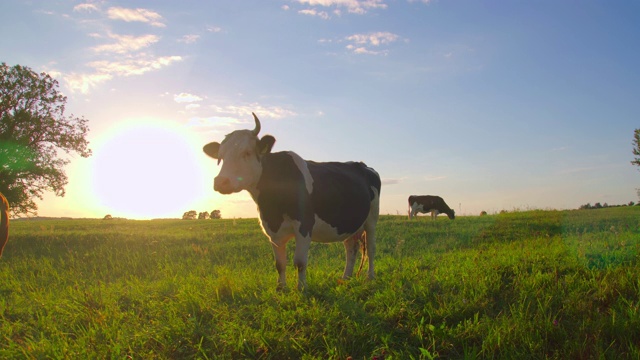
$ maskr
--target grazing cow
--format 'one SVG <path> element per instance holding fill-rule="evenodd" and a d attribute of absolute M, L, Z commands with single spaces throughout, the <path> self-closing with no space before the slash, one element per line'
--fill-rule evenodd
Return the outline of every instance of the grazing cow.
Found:
<path fill-rule="evenodd" d="M 368 278 L 374 278 L 375 229 L 379 214 L 379 199 L 381 188 L 381 181 L 377 172 L 361 162 L 317 162 L 304 160 L 292 151 L 271 153 L 276 138 L 269 135 L 258 137 L 261 126 L 258 118 L 254 113 L 255 126 L 254 130 L 238 130 L 228 134 L 221 143 L 213 142 L 204 146 L 203 151 L 211 157 L 223 162 L 221 170 L 214 180 L 214 190 L 224 194 L 229 194 L 247 190 L 257 204 L 261 226 L 271 243 L 279 276 L 278 289 L 286 288 L 286 244 L 291 238 L 295 238 L 294 264 L 298 271 L 298 289 L 305 289 L 308 254 L 311 241 L 326 243 L 343 242 L 346 253 L 346 264 L 342 278 L 352 277 L 362 231 L 365 237 L 368 262 Z"/>
<path fill-rule="evenodd" d="M 0 193 L 0 199 L 2 204 L 0 206 L 0 258 L 2 255 L 4 247 L 8 241 L 9 233 L 9 214 L 8 216 L 9 208 L 9 204 L 7 200 L 4 195 Z"/>
<path fill-rule="evenodd" d="M 455 219 L 455 211 L 448 206 L 441 197 L 430 195 L 419 196 L 415 195 L 411 195 L 408 199 L 409 213 L 409 219 L 412 219 L 418 213 L 426 213 L 431 212 L 431 217 L 434 221 L 439 213 L 446 213 L 451 220 Z"/>

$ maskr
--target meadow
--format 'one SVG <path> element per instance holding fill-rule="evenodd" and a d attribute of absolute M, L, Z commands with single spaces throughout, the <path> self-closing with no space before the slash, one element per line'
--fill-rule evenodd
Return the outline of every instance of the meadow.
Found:
<path fill-rule="evenodd" d="M 640 206 L 590 210 L 517 212 L 477 217 L 459 217 L 452 221 L 443 216 L 433 223 L 427 216 L 411 221 L 399 216 L 382 216 L 378 226 L 376 280 L 368 281 L 363 276 L 340 282 L 344 262 L 344 247 L 340 244 L 314 244 L 310 251 L 307 290 L 295 291 L 296 275 L 291 261 L 294 242 L 289 243 L 288 283 L 291 290 L 276 292 L 276 273 L 271 248 L 256 219 L 188 220 L 45 220 L 12 222 L 11 238 L 0 261 L 0 358 L 193 359 L 486 359 L 490 358 L 573 359 L 640 359 Z"/>

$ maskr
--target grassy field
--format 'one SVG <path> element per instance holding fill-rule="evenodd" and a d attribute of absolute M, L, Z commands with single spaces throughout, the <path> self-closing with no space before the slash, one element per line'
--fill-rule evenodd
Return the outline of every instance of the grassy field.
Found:
<path fill-rule="evenodd" d="M 256 219 L 182 221 L 73 220 L 13 221 L 10 241 L 0 262 L 0 358 L 117 358 L 151 359 L 155 358 L 360 359 L 502 358 L 609 359 L 640 359 L 640 206 L 576 211 L 533 211 L 476 217 L 459 217 L 453 222 L 441 216 L 435 223 L 425 217 L 409 222 L 405 217 L 383 216 L 378 226 L 377 280 L 367 282 L 364 277 L 338 282 L 345 264 L 342 244 L 313 244 L 310 253 L 307 291 L 276 292 L 276 274 L 271 248 Z M 289 259 L 288 284 L 296 284 L 296 274 Z"/>

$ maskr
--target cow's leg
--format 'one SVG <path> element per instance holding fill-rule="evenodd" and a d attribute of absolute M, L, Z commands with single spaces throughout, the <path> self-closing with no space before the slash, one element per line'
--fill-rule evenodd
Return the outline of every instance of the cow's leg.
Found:
<path fill-rule="evenodd" d="M 379 203 L 376 199 L 376 201 L 372 202 L 372 206 L 368 217 L 364 225 L 364 230 L 366 235 L 365 239 L 366 243 L 366 248 L 369 268 L 368 269 L 368 279 L 374 279 L 375 275 L 374 266 L 374 262 L 376 247 L 376 225 L 379 218 Z"/>
<path fill-rule="evenodd" d="M 420 207 L 418 206 L 415 203 L 409 206 L 409 218 L 410 220 L 417 215 L 420 211 Z"/>
<path fill-rule="evenodd" d="M 306 272 L 308 260 L 308 254 L 310 246 L 311 241 L 311 237 L 309 235 L 308 237 L 296 236 L 295 252 L 294 257 L 294 265 L 298 272 L 298 290 L 304 290 L 306 287 Z"/>
<path fill-rule="evenodd" d="M 367 253 L 368 261 L 368 279 L 374 279 L 375 276 L 374 271 L 374 260 L 376 248 L 376 225 L 378 218 L 378 214 L 376 214 L 374 218 L 367 221 L 364 226 L 365 232 L 366 249 Z M 364 254 L 361 255 L 364 256 Z"/>
<path fill-rule="evenodd" d="M 347 238 L 343 242 L 345 248 L 346 258 L 346 263 L 344 271 L 342 278 L 346 279 L 352 276 L 355 264 L 356 257 L 359 247 L 359 240 L 363 233 L 359 232 Z"/>
<path fill-rule="evenodd" d="M 286 243 L 277 244 L 272 241 L 272 248 L 274 253 L 276 269 L 279 276 L 278 281 L 277 290 L 282 290 L 286 289 Z"/>

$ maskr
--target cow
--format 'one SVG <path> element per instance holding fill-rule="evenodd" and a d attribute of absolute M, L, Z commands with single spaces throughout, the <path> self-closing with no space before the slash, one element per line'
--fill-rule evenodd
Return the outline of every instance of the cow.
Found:
<path fill-rule="evenodd" d="M 214 179 L 213 190 L 223 194 L 230 194 L 247 190 L 258 207 L 260 224 L 264 233 L 269 239 L 273 250 L 278 278 L 277 290 L 286 289 L 286 243 L 295 237 L 294 265 L 298 272 L 298 290 L 306 289 L 306 274 L 309 248 L 312 241 L 323 243 L 343 242 L 346 254 L 346 263 L 342 278 L 346 279 L 352 276 L 362 232 L 364 233 L 366 253 L 368 260 L 368 279 L 374 279 L 375 232 L 379 214 L 379 204 L 381 185 L 379 174 L 362 162 L 319 162 L 304 160 L 293 151 L 271 152 L 275 139 L 271 134 L 258 138 L 261 127 L 258 117 L 252 112 L 255 123 L 254 130 L 237 130 L 227 134 L 222 142 L 212 142 L 204 145 L 203 152 L 222 163 L 219 173 Z"/>
<path fill-rule="evenodd" d="M 2 204 L 0 206 L 0 258 L 2 255 L 4 247 L 8 241 L 9 233 L 9 204 L 7 200 L 4 195 L 0 192 L 0 199 Z"/>
<path fill-rule="evenodd" d="M 412 195 L 408 197 L 409 215 L 409 219 L 412 219 L 418 213 L 426 213 L 431 212 L 431 217 L 434 221 L 439 213 L 444 213 L 448 215 L 449 219 L 454 220 L 455 218 L 455 211 L 448 206 L 440 196 L 424 195 L 420 196 L 416 195 Z"/>

